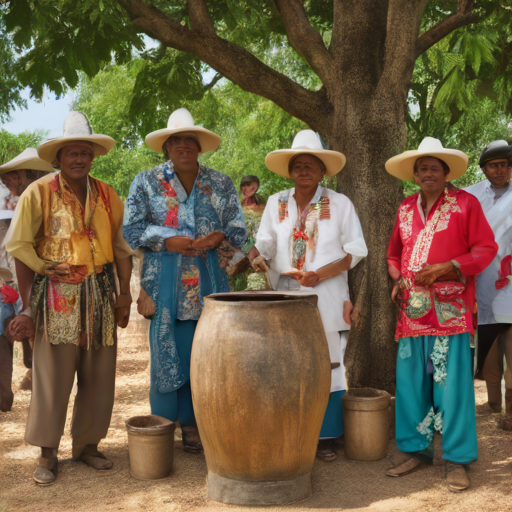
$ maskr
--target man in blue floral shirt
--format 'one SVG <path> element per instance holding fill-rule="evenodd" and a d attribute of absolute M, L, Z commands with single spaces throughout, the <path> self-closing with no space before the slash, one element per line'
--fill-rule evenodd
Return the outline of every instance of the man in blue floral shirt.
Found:
<path fill-rule="evenodd" d="M 123 232 L 126 240 L 133 249 L 143 249 L 144 259 L 141 275 L 142 299 L 151 304 L 143 309 L 153 312 L 150 330 L 151 372 L 150 403 L 152 413 L 181 423 L 184 451 L 199 453 L 203 451 L 196 425 L 192 403 L 190 383 L 190 361 L 192 342 L 196 325 L 201 313 L 204 295 L 229 291 L 225 268 L 236 261 L 249 249 L 247 242 L 248 237 L 236 189 L 228 176 L 198 164 L 198 154 L 217 149 L 220 143 L 220 136 L 196 125 L 189 111 L 183 108 L 176 111 L 170 116 L 167 128 L 150 133 L 146 138 L 147 145 L 153 150 L 164 153 L 168 161 L 150 170 L 139 173 L 132 183 L 126 203 Z"/>

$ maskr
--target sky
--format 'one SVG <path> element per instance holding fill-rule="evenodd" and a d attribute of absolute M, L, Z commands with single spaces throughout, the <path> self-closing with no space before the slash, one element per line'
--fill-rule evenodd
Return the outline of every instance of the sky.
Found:
<path fill-rule="evenodd" d="M 46 93 L 44 98 L 41 102 L 37 102 L 30 98 L 30 93 L 28 88 L 22 92 L 22 96 L 27 102 L 27 109 L 22 109 L 18 108 L 11 113 L 11 121 L 0 126 L 0 127 L 14 134 L 18 134 L 24 131 L 34 131 L 37 129 L 47 130 L 50 132 L 48 137 L 56 137 L 62 135 L 63 122 L 70 108 L 73 98 L 73 92 L 71 91 L 63 97 L 59 99 L 52 93 Z"/>

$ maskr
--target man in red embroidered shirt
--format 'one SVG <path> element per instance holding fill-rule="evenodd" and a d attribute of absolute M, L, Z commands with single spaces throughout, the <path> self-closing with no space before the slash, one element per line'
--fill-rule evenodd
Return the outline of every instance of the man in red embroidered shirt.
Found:
<path fill-rule="evenodd" d="M 396 438 L 398 449 L 413 456 L 401 465 L 388 471 L 389 476 L 402 476 L 433 460 L 433 430 L 443 433 L 443 456 L 447 463 L 447 483 L 450 491 L 462 491 L 470 486 L 464 467 L 477 459 L 477 446 L 471 341 L 476 321 L 475 276 L 489 265 L 498 252 L 493 233 L 476 198 L 446 182 L 462 176 L 467 169 L 468 157 L 460 151 L 443 148 L 439 140 L 427 136 L 416 150 L 406 152 L 387 161 L 386 170 L 395 177 L 405 180 L 414 179 L 421 191 L 405 199 L 399 208 L 387 255 L 389 274 L 396 283 L 391 294 L 399 309 L 396 333 L 398 342 L 396 401 Z"/>

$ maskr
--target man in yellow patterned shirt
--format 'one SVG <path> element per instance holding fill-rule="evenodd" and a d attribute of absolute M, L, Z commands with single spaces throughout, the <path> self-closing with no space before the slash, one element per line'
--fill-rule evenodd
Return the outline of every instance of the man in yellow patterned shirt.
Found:
<path fill-rule="evenodd" d="M 33 388 L 25 438 L 28 443 L 41 447 L 42 451 L 33 479 L 40 485 L 49 485 L 55 481 L 57 470 L 57 452 L 64 429 L 69 398 L 76 372 L 78 385 L 72 420 L 73 456 L 96 469 L 110 469 L 113 463 L 97 450 L 98 444 L 107 434 L 114 402 L 116 351 L 116 326 L 127 327 L 130 305 L 131 250 L 122 236 L 123 202 L 111 187 L 89 176 L 94 156 L 107 154 L 116 142 L 109 137 L 93 133 L 86 116 L 79 112 L 70 112 L 64 123 L 63 137 L 48 140 L 37 148 L 39 157 L 60 169 L 60 173 L 46 176 L 31 184 L 21 196 L 7 239 L 7 250 L 15 259 L 23 310 L 22 314 L 13 320 L 12 330 L 18 337 L 34 331 Z M 119 294 L 116 290 L 114 262 L 119 282 Z"/>

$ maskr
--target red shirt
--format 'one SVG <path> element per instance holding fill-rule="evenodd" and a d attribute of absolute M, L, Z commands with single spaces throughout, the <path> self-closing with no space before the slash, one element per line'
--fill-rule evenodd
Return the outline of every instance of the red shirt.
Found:
<path fill-rule="evenodd" d="M 473 335 L 476 321 L 475 275 L 483 271 L 495 257 L 498 247 L 494 240 L 494 234 L 487 221 L 478 200 L 473 195 L 449 185 L 443 192 L 430 211 L 425 223 L 423 210 L 419 201 L 420 193 L 415 194 L 405 199 L 400 205 L 387 253 L 388 264 L 397 268 L 401 272 L 398 322 L 396 330 L 396 339 L 412 336 L 427 335 L 448 335 L 469 332 Z M 443 276 L 430 286 L 417 286 L 414 281 L 415 274 L 427 264 L 443 263 L 453 261 L 459 271 Z"/>

